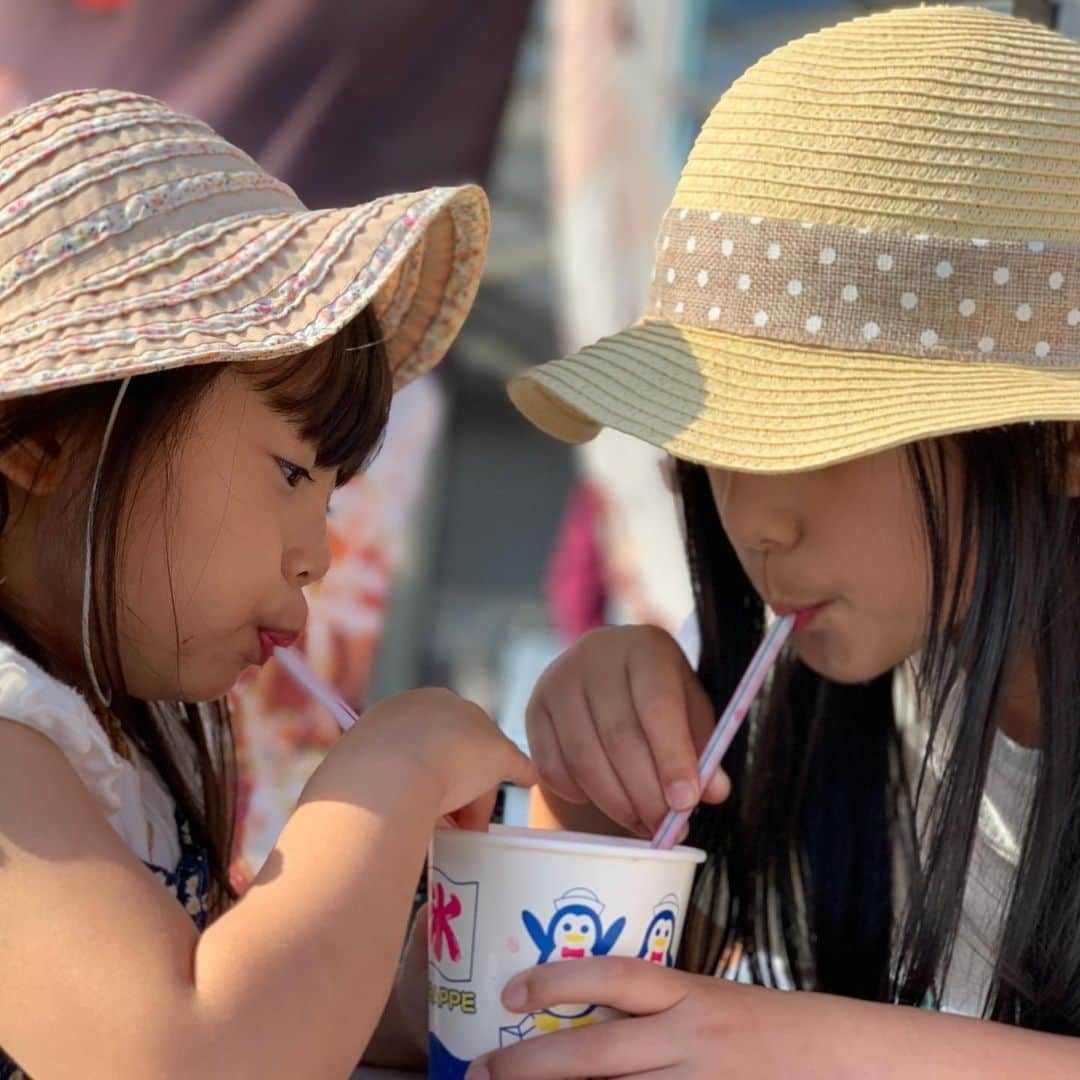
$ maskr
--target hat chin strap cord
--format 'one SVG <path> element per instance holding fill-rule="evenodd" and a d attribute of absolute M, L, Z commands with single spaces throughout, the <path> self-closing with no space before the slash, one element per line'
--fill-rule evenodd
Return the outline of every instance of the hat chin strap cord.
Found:
<path fill-rule="evenodd" d="M 93 541 L 95 517 L 99 488 L 109 442 L 121 405 L 130 382 L 130 377 L 121 380 L 103 435 L 91 489 L 86 527 L 81 633 L 84 662 L 95 696 L 102 707 L 107 710 L 111 703 L 111 690 L 107 695 L 102 689 L 97 677 L 90 641 L 90 615 L 93 580 Z"/>

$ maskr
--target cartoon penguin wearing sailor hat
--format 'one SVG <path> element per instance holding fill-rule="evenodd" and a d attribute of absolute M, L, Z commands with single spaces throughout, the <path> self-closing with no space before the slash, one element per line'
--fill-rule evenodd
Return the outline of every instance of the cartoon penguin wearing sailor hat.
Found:
<path fill-rule="evenodd" d="M 538 963 L 607 955 L 621 934 L 627 920 L 621 916 L 605 931 L 601 920 L 605 907 L 595 892 L 582 886 L 568 890 L 554 901 L 555 913 L 545 928 L 537 917 L 528 911 L 522 911 L 522 918 L 528 932 L 540 952 Z"/>
<path fill-rule="evenodd" d="M 582 886 L 570 889 L 554 901 L 555 912 L 545 927 L 532 912 L 522 911 L 522 920 L 539 952 L 538 964 L 607 955 L 615 945 L 626 925 L 625 917 L 618 918 L 605 929 L 602 919 L 605 906 L 595 892 Z M 555 1007 L 527 1015 L 520 1024 L 500 1029 L 501 1042 L 526 1038 L 536 1032 L 548 1032 L 585 1025 L 595 1021 L 596 1005 L 569 1005 Z"/>
<path fill-rule="evenodd" d="M 651 963 L 672 967 L 674 963 L 673 953 L 679 908 L 678 901 L 674 894 L 667 894 L 654 909 L 654 914 L 645 933 L 641 948 L 637 955 L 639 959 L 644 959 Z"/>

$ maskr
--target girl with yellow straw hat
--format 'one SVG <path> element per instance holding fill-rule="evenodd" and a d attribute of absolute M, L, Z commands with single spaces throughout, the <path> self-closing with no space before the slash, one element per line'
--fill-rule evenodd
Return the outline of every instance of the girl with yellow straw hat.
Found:
<path fill-rule="evenodd" d="M 658 236 L 651 307 L 637 324 L 571 357 L 538 367 L 510 387 L 514 402 L 544 431 L 575 442 L 608 425 L 664 448 L 676 459 L 700 636 L 696 672 L 670 637 L 649 627 L 599 631 L 576 645 L 542 677 L 528 714 L 530 741 L 553 812 L 567 825 L 652 832 L 668 809 L 687 809 L 704 796 L 689 838 L 709 851 L 677 970 L 611 959 L 545 966 L 511 983 L 506 1007 L 525 1012 L 563 1001 L 612 1004 L 632 1018 L 521 1043 L 475 1065 L 469 1076 L 532 1080 L 580 1076 L 1077 1077 L 1080 1067 L 1080 426 L 1080 46 L 1048 30 L 972 7 L 925 7 L 871 15 L 788 44 L 756 64 L 724 95 L 700 132 Z M 727 759 L 727 772 L 699 791 L 695 757 L 760 640 L 768 609 L 803 615 L 791 647 Z"/>
<path fill-rule="evenodd" d="M 486 821 L 495 785 L 508 775 L 530 782 L 529 762 L 477 708 L 444 691 L 419 691 L 378 704 L 330 751 L 249 892 L 233 905 L 227 873 L 234 796 L 225 694 L 240 674 L 304 631 L 305 589 L 328 569 L 327 503 L 335 487 L 363 466 L 380 442 L 393 390 L 439 361 L 472 303 L 486 246 L 488 218 L 485 196 L 475 186 L 391 196 L 348 209 L 308 212 L 293 192 L 200 122 L 137 94 L 87 90 L 55 96 L 0 121 L 0 837 L 0 1077 L 345 1076 L 360 1058 L 386 1002 L 428 838 L 439 815 L 460 810 L 471 820 Z M 383 1056 L 421 1051 L 398 1012 L 380 1029 Z"/>

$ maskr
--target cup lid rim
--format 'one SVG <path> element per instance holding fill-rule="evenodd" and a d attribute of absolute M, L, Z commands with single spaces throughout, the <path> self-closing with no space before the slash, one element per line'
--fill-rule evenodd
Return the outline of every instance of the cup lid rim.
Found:
<path fill-rule="evenodd" d="M 536 829 L 493 824 L 486 833 L 452 828 L 438 828 L 435 835 L 440 842 L 469 836 L 470 840 L 498 847 L 556 851 L 560 853 L 598 855 L 611 858 L 626 858 L 702 863 L 707 859 L 707 853 L 700 849 L 683 845 L 679 845 L 669 850 L 653 849 L 647 840 L 629 837 L 618 837 L 569 831 Z"/>

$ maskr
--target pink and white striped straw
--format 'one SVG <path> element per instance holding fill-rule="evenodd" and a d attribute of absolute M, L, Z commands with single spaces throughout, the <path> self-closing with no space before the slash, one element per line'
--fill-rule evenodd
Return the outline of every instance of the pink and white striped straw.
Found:
<path fill-rule="evenodd" d="M 704 790 L 718 768 L 723 757 L 740 728 L 752 704 L 787 640 L 798 625 L 803 625 L 804 613 L 786 615 L 777 619 L 769 629 L 721 716 L 701 755 L 699 762 L 699 789 Z M 691 811 L 670 811 L 652 839 L 651 846 L 656 849 L 667 850 L 674 847 L 682 829 L 689 819 Z"/>
<path fill-rule="evenodd" d="M 340 696 L 325 683 L 310 669 L 301 653 L 292 647 L 277 646 L 274 650 L 274 655 L 286 672 L 300 688 L 304 690 L 334 717 L 342 731 L 346 731 L 353 727 L 358 718 L 354 710 L 349 707 Z"/>
<path fill-rule="evenodd" d="M 313 672 L 300 652 L 292 647 L 278 646 L 274 650 L 274 655 L 286 672 L 301 689 L 305 691 L 334 717 L 342 731 L 347 731 L 353 727 L 359 718 L 356 712 L 328 685 Z M 441 828 L 457 828 L 457 823 L 448 815 L 440 818 L 438 823 Z"/>

